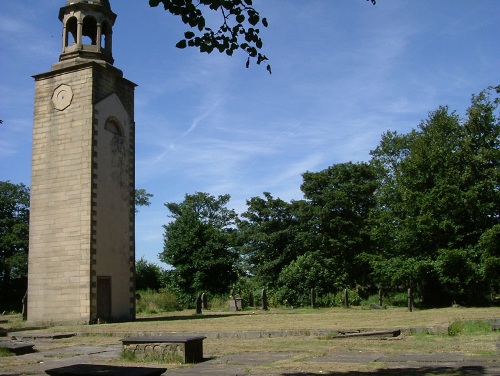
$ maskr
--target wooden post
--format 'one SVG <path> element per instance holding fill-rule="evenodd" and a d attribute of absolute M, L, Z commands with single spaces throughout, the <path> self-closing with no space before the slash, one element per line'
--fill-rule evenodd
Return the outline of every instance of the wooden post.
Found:
<path fill-rule="evenodd" d="M 344 304 L 345 308 L 349 308 L 349 296 L 348 289 L 345 289 L 344 292 Z"/>
<path fill-rule="evenodd" d="M 379 306 L 382 307 L 383 305 L 383 295 L 382 288 L 379 288 Z"/>

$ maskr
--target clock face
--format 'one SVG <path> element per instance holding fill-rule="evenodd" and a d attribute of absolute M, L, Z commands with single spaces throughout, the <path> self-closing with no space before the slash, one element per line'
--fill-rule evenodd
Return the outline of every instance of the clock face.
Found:
<path fill-rule="evenodd" d="M 72 90 L 70 86 L 65 84 L 62 84 L 55 89 L 52 96 L 52 101 L 55 109 L 60 111 L 64 110 L 70 106 L 73 98 L 73 94 Z"/>

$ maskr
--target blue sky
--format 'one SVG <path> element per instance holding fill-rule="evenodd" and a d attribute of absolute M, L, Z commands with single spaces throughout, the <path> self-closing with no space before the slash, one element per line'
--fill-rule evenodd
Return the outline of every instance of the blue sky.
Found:
<path fill-rule="evenodd" d="M 240 53 L 231 58 L 215 53 L 209 56 L 192 49 L 179 50 L 173 47 L 187 29 L 180 20 L 164 12 L 162 8 L 150 8 L 147 0 L 111 0 L 113 11 L 118 14 L 113 36 L 115 65 L 123 71 L 126 78 L 138 84 L 135 101 L 136 141 L 136 187 L 145 189 L 154 195 L 151 206 L 140 210 L 136 218 L 136 254 L 158 264 L 157 254 L 163 249 L 163 225 L 170 221 L 164 202 L 181 202 L 187 193 L 207 192 L 213 195 L 231 194 L 230 207 L 241 213 L 246 209 L 246 200 L 266 191 L 285 200 L 301 199 L 301 174 L 306 171 L 319 171 L 337 163 L 366 161 L 386 130 L 406 133 L 416 126 L 440 105 L 447 105 L 463 116 L 473 94 L 500 82 L 500 0 L 379 0 L 376 6 L 364 0 L 254 0 L 254 6 L 269 22 L 269 28 L 262 31 L 265 53 L 270 59 L 274 74 L 269 75 L 263 67 L 245 68 L 246 57 Z M 31 145 L 34 82 L 32 75 L 48 71 L 60 55 L 62 26 L 57 17 L 66 0 L 0 0 L 0 117 L 4 122 L 0 127 L 0 180 L 30 185 Z"/>

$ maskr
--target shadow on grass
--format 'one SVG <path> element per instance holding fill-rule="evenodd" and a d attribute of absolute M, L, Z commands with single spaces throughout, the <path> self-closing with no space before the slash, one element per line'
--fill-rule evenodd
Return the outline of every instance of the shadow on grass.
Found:
<path fill-rule="evenodd" d="M 251 315 L 251 313 L 246 314 L 242 313 L 235 314 L 230 313 L 226 314 L 216 314 L 218 315 L 210 314 L 200 314 L 202 315 L 195 314 L 187 316 L 173 316 L 175 315 L 170 316 L 150 317 L 144 317 L 136 318 L 135 322 L 141 322 L 164 321 L 174 321 L 197 320 L 213 319 L 220 318 L 226 318 L 236 316 L 242 316 Z"/>
<path fill-rule="evenodd" d="M 462 367 L 430 367 L 408 368 L 400 368 L 380 369 L 372 371 L 364 371 L 332 372 L 310 373 L 306 373 L 302 372 L 298 373 L 283 373 L 282 376 L 314 376 L 318 375 L 327 376 L 382 376 L 386 375 L 391 376 L 415 376 L 438 375 L 463 376 L 469 376 L 492 375 L 487 368 L 480 366 L 464 366 Z"/>

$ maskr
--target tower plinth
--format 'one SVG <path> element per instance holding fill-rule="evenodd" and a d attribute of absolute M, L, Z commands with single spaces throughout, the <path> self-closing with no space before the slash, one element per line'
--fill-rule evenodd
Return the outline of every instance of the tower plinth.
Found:
<path fill-rule="evenodd" d="M 35 75 L 35 98 L 32 165 L 28 283 L 28 321 L 32 323 L 88 323 L 133 320 L 135 316 L 135 240 L 134 178 L 135 162 L 134 83 L 124 78 L 122 72 L 113 66 L 112 43 L 112 30 L 116 18 L 108 0 L 79 1 L 68 0 L 58 14 L 63 26 L 63 44 L 61 56 L 50 71 Z"/>

